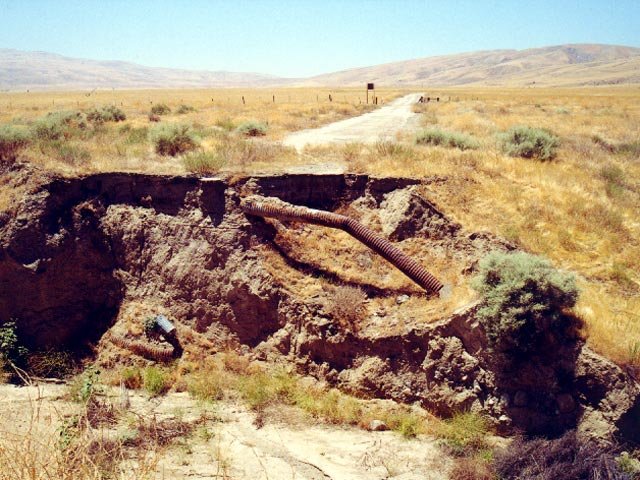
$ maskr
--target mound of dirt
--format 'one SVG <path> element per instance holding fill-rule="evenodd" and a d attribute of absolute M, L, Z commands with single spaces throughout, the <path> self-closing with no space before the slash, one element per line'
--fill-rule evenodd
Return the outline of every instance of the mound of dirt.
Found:
<path fill-rule="evenodd" d="M 110 338 L 141 341 L 145 316 L 163 313 L 175 322 L 187 357 L 231 347 L 265 360 L 293 362 L 299 369 L 354 393 L 420 404 L 445 416 L 464 409 L 482 412 L 505 432 L 521 429 L 534 433 L 551 433 L 578 426 L 598 436 L 620 435 L 637 442 L 639 386 L 619 368 L 581 345 L 559 349 L 555 358 L 532 358 L 528 367 L 505 378 L 499 375 L 487 351 L 484 333 L 476 320 L 466 284 L 479 258 L 492 249 L 511 250 L 514 246 L 489 234 L 467 232 L 429 201 L 429 183 L 443 179 L 372 178 L 364 175 L 293 175 L 227 179 L 121 174 L 103 174 L 72 178 L 52 177 L 26 167 L 16 167 L 2 173 L 5 185 L 28 185 L 20 202 L 2 215 L 0 226 L 0 321 L 17 320 L 20 335 L 34 348 L 73 348 L 101 338 L 97 350 L 98 362 L 110 365 L 136 362 L 135 356 Z M 389 236 L 398 246 L 452 285 L 451 299 L 433 299 L 364 247 L 324 227 L 296 225 L 244 215 L 239 204 L 246 193 L 275 197 L 290 203 L 345 213 Z M 348 326 L 327 307 L 335 291 L 347 284 L 366 293 L 360 324 Z"/>

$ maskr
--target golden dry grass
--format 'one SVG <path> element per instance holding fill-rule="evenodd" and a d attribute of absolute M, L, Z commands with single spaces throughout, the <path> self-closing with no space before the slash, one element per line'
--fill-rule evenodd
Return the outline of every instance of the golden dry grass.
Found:
<path fill-rule="evenodd" d="M 88 97 L 82 92 L 0 94 L 0 123 L 28 124 L 52 110 L 85 109 L 112 103 L 126 111 L 130 132 L 150 126 L 147 116 L 151 104 L 166 103 L 174 110 L 183 103 L 196 109 L 184 115 L 172 114 L 162 118 L 163 122 L 185 122 L 201 133 L 204 151 L 231 150 L 227 172 L 277 171 L 285 165 L 334 161 L 345 164 L 349 170 L 384 176 L 441 176 L 447 180 L 431 185 L 429 194 L 448 213 L 470 230 L 487 230 L 512 240 L 526 250 L 549 257 L 557 265 L 578 273 L 583 294 L 577 308 L 587 322 L 590 344 L 600 352 L 621 363 L 640 365 L 640 164 L 637 145 L 640 140 L 640 87 L 610 87 L 573 89 L 536 89 L 449 88 L 426 92 L 442 101 L 420 106 L 422 126 L 471 135 L 480 142 L 480 149 L 468 151 L 439 147 L 414 145 L 412 132 L 397 138 L 404 148 L 384 149 L 356 144 L 308 149 L 301 155 L 271 144 L 289 131 L 316 126 L 363 112 L 363 92 L 355 89 L 201 90 L 100 91 Z M 90 152 L 90 161 L 76 165 L 58 161 L 32 145 L 25 153 L 32 161 L 61 172 L 74 173 L 97 171 L 136 171 L 160 173 L 184 173 L 181 160 L 157 156 L 148 140 L 130 139 L 120 124 L 108 124 L 86 142 L 73 141 Z M 506 156 L 499 150 L 498 133 L 520 124 L 549 129 L 562 139 L 557 159 L 545 163 Z M 220 132 L 250 118 L 270 124 L 268 134 L 248 154 L 237 144 L 237 137 Z M 332 268 L 347 282 L 361 278 L 339 251 L 362 253 L 338 232 L 323 240 L 332 246 Z M 379 90 L 378 95 L 386 101 L 404 92 L 400 90 Z M 401 286 L 405 279 L 392 272 L 388 286 Z M 16 192 L 1 192 L 0 205 L 11 202 Z M 322 241 L 323 231 L 309 232 L 309 241 Z M 420 245 L 407 242 L 409 253 L 421 255 Z M 447 276 L 447 265 L 434 263 L 436 271 Z M 452 284 L 457 282 L 457 274 L 450 274 Z M 329 92 L 335 101 L 328 102 Z"/>
<path fill-rule="evenodd" d="M 640 180 L 640 160 L 637 147 L 640 136 L 640 88 L 612 88 L 572 90 L 452 90 L 439 93 L 446 101 L 424 107 L 423 125 L 473 135 L 482 145 L 477 151 L 464 151 L 440 147 L 414 146 L 394 155 L 380 155 L 376 149 L 361 146 L 333 152 L 333 156 L 348 162 L 353 169 L 378 175 L 443 176 L 447 181 L 431 185 L 431 194 L 445 211 L 471 230 L 487 230 L 514 241 L 526 250 L 552 259 L 557 266 L 575 271 L 579 275 L 582 292 L 577 311 L 586 319 L 590 343 L 596 350 L 621 363 L 640 365 Z M 560 137 L 562 143 L 555 161 L 545 162 L 505 156 L 498 146 L 497 133 L 516 125 L 547 128 Z M 611 151 L 614 145 L 628 145 L 626 151 L 616 153 Z"/>
<path fill-rule="evenodd" d="M 223 132 L 233 130 L 242 123 L 254 120 L 268 125 L 266 141 L 279 141 L 286 132 L 315 127 L 372 110 L 374 106 L 365 104 L 364 90 L 358 89 L 331 89 L 317 88 L 262 89 L 218 89 L 111 91 L 81 92 L 58 92 L 0 93 L 0 124 L 29 125 L 49 112 L 62 111 L 86 111 L 108 105 L 113 105 L 121 109 L 127 116 L 126 122 L 108 123 L 91 133 L 87 139 L 72 139 L 66 141 L 72 148 L 87 152 L 88 159 L 79 161 L 61 160 L 39 144 L 32 145 L 25 153 L 29 159 L 50 169 L 69 174 L 105 171 L 131 171 L 175 174 L 186 172 L 180 159 L 159 156 L 154 152 L 144 129 L 151 129 L 157 124 L 149 121 L 148 115 L 152 105 L 165 104 L 171 108 L 171 113 L 160 117 L 161 123 L 181 123 L 189 125 L 201 138 L 204 151 L 214 150 L 226 137 Z M 378 94 L 380 101 L 389 101 L 403 93 L 402 89 L 379 89 Z M 286 151 L 278 153 L 282 162 L 297 163 L 296 155 Z M 258 170 L 273 167 L 259 157 L 251 167 Z M 241 164 L 231 163 L 226 166 L 227 171 L 247 170 L 246 162 Z M 192 106 L 193 110 L 183 114 L 177 113 L 181 105 Z"/>

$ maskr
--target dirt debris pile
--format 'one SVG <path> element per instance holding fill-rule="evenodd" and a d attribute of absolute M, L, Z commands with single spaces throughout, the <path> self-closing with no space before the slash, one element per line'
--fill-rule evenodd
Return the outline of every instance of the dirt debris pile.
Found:
<path fill-rule="evenodd" d="M 62 345 L 70 348 L 99 339 L 106 332 L 133 342 L 141 339 L 141 324 L 146 314 L 163 313 L 175 321 L 187 355 L 197 348 L 211 351 L 232 346 L 263 360 L 292 362 L 297 368 L 357 394 L 417 403 L 442 415 L 468 409 L 488 414 L 503 431 L 549 432 L 578 426 L 596 435 L 638 436 L 639 386 L 619 368 L 581 345 L 547 366 L 544 359 L 533 359 L 530 369 L 502 382 L 488 355 L 484 334 L 474 315 L 476 306 L 465 299 L 465 286 L 479 259 L 490 250 L 516 248 L 507 242 L 483 233 L 468 233 L 428 200 L 429 184 L 443 179 L 372 178 L 365 175 L 290 175 L 228 179 L 121 174 L 100 174 L 74 178 L 58 178 L 17 165 L 2 173 L 5 183 L 27 189 L 20 202 L 4 212 L 0 224 L 0 320 L 16 319 L 21 333 L 35 349 Z M 453 287 L 452 300 L 430 299 L 408 281 L 388 277 L 383 262 L 338 236 L 328 238 L 322 227 L 289 225 L 285 222 L 248 217 L 240 208 L 241 197 L 248 194 L 276 197 L 288 203 L 350 214 L 369 227 L 381 231 L 431 268 L 446 272 Z M 325 304 L 332 291 L 342 285 L 355 285 L 366 293 L 362 326 L 346 330 Z M 98 360 L 106 364 L 130 362 L 132 356 L 105 336 L 98 347 Z M 344 259 L 330 253 L 331 246 L 346 251 Z"/>

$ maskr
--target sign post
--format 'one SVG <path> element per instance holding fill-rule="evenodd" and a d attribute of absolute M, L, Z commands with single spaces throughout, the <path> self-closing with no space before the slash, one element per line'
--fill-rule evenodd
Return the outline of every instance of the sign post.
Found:
<path fill-rule="evenodd" d="M 368 104 L 369 92 L 371 89 L 374 93 L 374 97 L 375 99 L 375 94 L 374 83 L 367 83 L 366 99 L 366 103 Z"/>

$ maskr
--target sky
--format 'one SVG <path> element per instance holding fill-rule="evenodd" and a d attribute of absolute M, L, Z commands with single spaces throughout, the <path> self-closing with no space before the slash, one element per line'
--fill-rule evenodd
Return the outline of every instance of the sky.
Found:
<path fill-rule="evenodd" d="M 468 0 L 432 1 L 318 0 L 314 1 L 236 0 L 223 1 L 185 0 L 0 0 L 0 48 L 50 52 L 72 57 L 106 60 L 123 60 L 150 66 L 263 73 L 287 77 L 304 77 L 351 68 L 431 56 L 491 49 L 521 49 L 569 43 L 603 43 L 640 47 L 640 0 L 526 0 L 498 1 Z"/>

